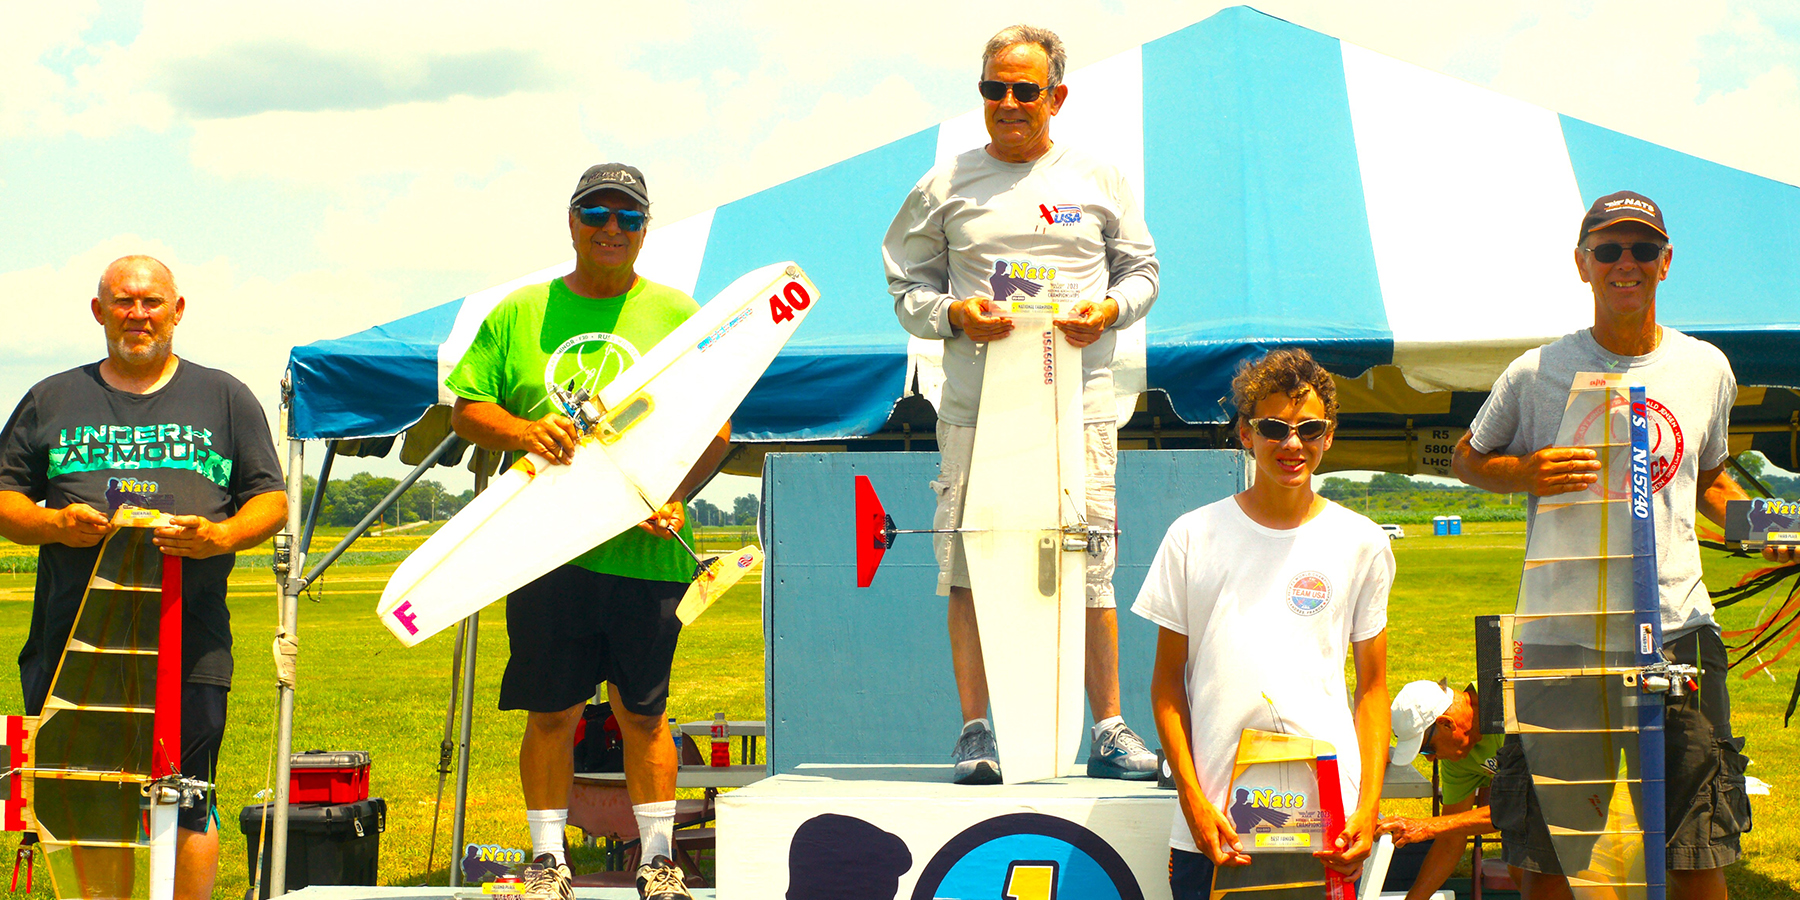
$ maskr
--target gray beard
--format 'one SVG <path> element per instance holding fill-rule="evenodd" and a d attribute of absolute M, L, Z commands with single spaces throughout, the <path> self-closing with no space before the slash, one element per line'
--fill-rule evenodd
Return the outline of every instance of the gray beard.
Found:
<path fill-rule="evenodd" d="M 123 338 L 113 342 L 110 348 L 115 357 L 133 366 L 143 366 L 166 360 L 172 351 L 172 339 L 165 337 L 156 340 L 141 349 L 132 349 L 127 346 Z"/>

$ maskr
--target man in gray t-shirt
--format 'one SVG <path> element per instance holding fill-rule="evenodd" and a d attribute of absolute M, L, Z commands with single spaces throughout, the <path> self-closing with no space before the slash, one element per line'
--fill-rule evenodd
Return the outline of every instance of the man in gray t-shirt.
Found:
<path fill-rule="evenodd" d="M 1741 738 L 1732 737 L 1724 648 L 1702 577 L 1694 519 L 1697 513 L 1721 523 L 1726 500 L 1743 498 L 1743 491 L 1726 475 L 1728 415 L 1738 389 L 1728 361 L 1716 347 L 1656 323 L 1655 292 L 1670 270 L 1672 251 L 1660 209 L 1641 194 L 1620 192 L 1598 199 L 1583 219 L 1574 258 L 1579 276 L 1593 292 L 1595 325 L 1520 356 L 1503 374 L 1454 453 L 1453 469 L 1462 481 L 1494 492 L 1529 492 L 1528 530 L 1540 497 L 1582 491 L 1595 482 L 1600 465 L 1593 449 L 1553 447 L 1576 372 L 1623 373 L 1646 388 L 1653 448 L 1652 474 L 1664 643 L 1679 661 L 1702 668 L 1701 690 L 1668 702 L 1667 860 L 1676 897 L 1725 897 L 1724 867 L 1739 856 L 1739 834 L 1750 827 Z M 1517 736 L 1502 746 L 1493 783 L 1493 822 L 1501 828 L 1505 857 L 1524 896 L 1566 896 L 1568 889 L 1534 794 Z"/>
<path fill-rule="evenodd" d="M 960 528 L 989 342 L 1008 339 L 1014 321 L 995 303 L 1018 300 L 1055 303 L 1068 313 L 1055 323 L 1063 338 L 1082 350 L 1087 523 L 1106 532 L 1115 526 L 1116 408 L 1111 370 L 1117 331 L 1144 318 L 1157 293 L 1159 271 L 1151 238 L 1132 189 L 1118 169 L 1051 141 L 1050 122 L 1068 95 L 1061 76 L 1067 58 L 1059 38 L 1046 30 L 1023 25 L 1002 29 L 985 47 L 980 85 L 990 143 L 935 166 L 910 192 L 884 238 L 883 256 L 897 317 L 909 334 L 943 341 L 943 388 L 938 410 L 939 477 L 935 482 L 939 594 L 947 597 L 952 663 L 964 725 L 953 751 L 953 781 L 968 785 L 1001 781 L 994 734 L 988 720 L 987 677 L 966 560 L 955 528 Z M 1156 758 L 1122 719 L 1117 662 L 1117 613 L 1112 584 L 1117 548 L 1106 540 L 1089 555 L 1086 576 L 1086 689 L 1095 722 L 1087 771 L 1092 777 L 1154 779 Z"/>

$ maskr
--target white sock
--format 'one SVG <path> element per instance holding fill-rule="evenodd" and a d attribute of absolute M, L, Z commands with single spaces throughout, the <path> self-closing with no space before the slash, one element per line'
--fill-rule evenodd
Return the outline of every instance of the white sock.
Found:
<path fill-rule="evenodd" d="M 634 805 L 632 811 L 637 823 L 641 844 L 640 858 L 645 865 L 658 856 L 673 859 L 672 847 L 676 804 L 675 800 L 665 801 Z"/>
<path fill-rule="evenodd" d="M 1123 724 L 1122 716 L 1112 716 L 1097 722 L 1093 725 L 1091 735 L 1096 740 L 1102 733 L 1115 724 Z"/>
<path fill-rule="evenodd" d="M 531 856 L 533 860 L 546 853 L 551 854 L 556 863 L 567 864 L 564 852 L 565 840 L 565 830 L 569 811 L 565 808 L 549 810 L 527 810 L 526 816 L 532 843 Z"/>
<path fill-rule="evenodd" d="M 972 719 L 965 722 L 962 731 L 967 732 L 973 726 L 979 724 L 988 730 L 992 730 L 991 724 L 987 718 L 982 718 Z"/>

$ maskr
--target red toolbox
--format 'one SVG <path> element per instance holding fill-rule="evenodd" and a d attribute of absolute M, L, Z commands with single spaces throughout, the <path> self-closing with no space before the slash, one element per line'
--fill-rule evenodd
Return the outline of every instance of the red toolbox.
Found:
<path fill-rule="evenodd" d="M 365 751 L 337 751 L 311 750 L 292 754 L 289 803 L 294 804 L 341 804 L 354 803 L 369 799 L 370 754 Z"/>

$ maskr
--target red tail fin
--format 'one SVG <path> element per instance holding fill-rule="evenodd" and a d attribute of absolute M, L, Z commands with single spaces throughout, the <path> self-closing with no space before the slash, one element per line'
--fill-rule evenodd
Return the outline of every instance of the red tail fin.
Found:
<path fill-rule="evenodd" d="M 1320 805 L 1324 815 L 1324 833 L 1325 849 L 1334 850 L 1336 840 L 1345 825 L 1345 817 L 1337 757 L 1333 754 L 1318 757 L 1316 761 L 1316 775 L 1318 780 Z M 1355 900 L 1354 888 L 1350 879 L 1327 867 L 1326 874 L 1327 885 L 1326 900 Z"/>
<path fill-rule="evenodd" d="M 887 549 L 891 547 L 893 539 L 893 523 L 882 506 L 869 479 L 858 474 L 855 478 L 855 532 L 858 587 L 869 587 Z"/>

